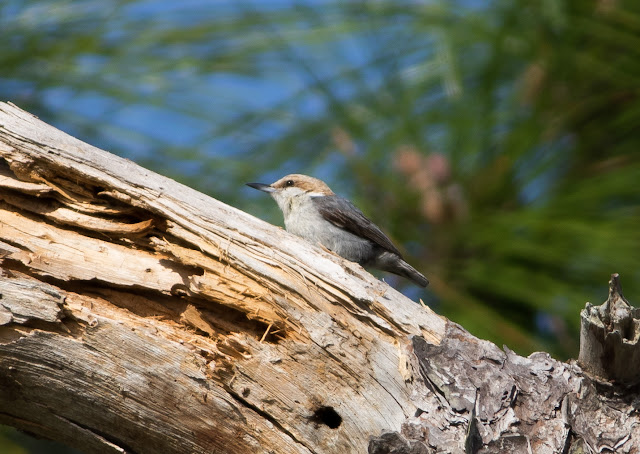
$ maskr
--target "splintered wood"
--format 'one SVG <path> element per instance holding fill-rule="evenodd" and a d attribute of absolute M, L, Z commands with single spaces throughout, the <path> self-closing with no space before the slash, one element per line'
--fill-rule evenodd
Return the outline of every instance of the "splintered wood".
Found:
<path fill-rule="evenodd" d="M 426 308 L 415 314 L 416 306 L 358 267 L 240 211 L 61 133 L 17 108 L 0 103 L 0 252 L 3 282 L 11 289 L 26 289 L 24 299 L 17 290 L 3 291 L 0 319 L 0 366 L 9 378 L 0 389 L 0 421 L 37 433 L 92 452 L 126 451 L 145 452 L 363 452 L 370 435 L 397 428 L 411 410 L 410 389 L 396 368 L 403 345 L 395 336 L 419 335 L 438 341 L 446 322 Z"/>

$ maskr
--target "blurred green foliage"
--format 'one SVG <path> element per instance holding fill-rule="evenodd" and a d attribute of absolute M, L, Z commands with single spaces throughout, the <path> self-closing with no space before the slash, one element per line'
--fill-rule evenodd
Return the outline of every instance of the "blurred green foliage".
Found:
<path fill-rule="evenodd" d="M 34 438 L 11 427 L 5 426 L 0 426 L 0 451 L 3 454 L 80 454 L 79 451 L 69 448 L 56 442 Z"/>
<path fill-rule="evenodd" d="M 28 454 L 28 450 L 24 447 L 22 445 L 19 441 L 12 439 L 12 435 L 19 433 L 14 429 L 7 426 L 0 426 L 0 449 L 3 453 L 8 454 Z"/>
<path fill-rule="evenodd" d="M 526 354 L 543 348 L 561 359 L 577 356 L 579 312 L 587 300 L 598 304 L 606 298 L 608 275 L 618 271 L 630 300 L 640 300 L 640 204 L 640 2 L 618 0 L 368 1 L 197 2 L 8 0 L 0 4 L 0 99 L 11 101 L 85 141 L 134 160 L 272 222 L 282 222 L 274 203 L 242 185 L 249 180 L 270 182 L 291 171 L 321 176 L 337 192 L 350 198 L 405 248 L 407 259 L 430 278 L 432 285 L 423 293 L 392 277 L 385 278 L 414 298 L 420 298 L 473 333 Z"/>

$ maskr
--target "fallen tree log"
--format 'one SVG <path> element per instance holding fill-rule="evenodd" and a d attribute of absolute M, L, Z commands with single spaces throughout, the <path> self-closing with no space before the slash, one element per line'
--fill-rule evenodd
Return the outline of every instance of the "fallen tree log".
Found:
<path fill-rule="evenodd" d="M 0 118 L 0 422 L 42 437 L 61 441 L 88 453 L 211 453 L 329 453 L 528 452 L 545 453 L 616 450 L 635 453 L 640 443 L 638 407 L 626 388 L 585 375 L 577 365 L 558 362 L 541 352 L 525 358 L 470 335 L 457 325 L 411 301 L 358 266 L 241 211 L 64 134 L 13 105 L 1 103 Z"/>

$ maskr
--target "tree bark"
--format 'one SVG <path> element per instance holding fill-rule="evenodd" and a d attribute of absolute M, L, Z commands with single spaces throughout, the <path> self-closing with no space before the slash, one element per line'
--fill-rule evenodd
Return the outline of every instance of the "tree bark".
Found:
<path fill-rule="evenodd" d="M 1 103 L 0 116 L 0 421 L 41 437 L 58 440 L 88 453 L 251 453 L 331 453 L 530 452 L 543 453 L 603 451 L 638 452 L 640 419 L 632 390 L 587 377 L 576 364 L 559 363 L 542 352 L 524 358 L 473 336 L 425 307 L 411 301 L 358 266 L 241 211 L 64 134 L 13 105 Z"/>

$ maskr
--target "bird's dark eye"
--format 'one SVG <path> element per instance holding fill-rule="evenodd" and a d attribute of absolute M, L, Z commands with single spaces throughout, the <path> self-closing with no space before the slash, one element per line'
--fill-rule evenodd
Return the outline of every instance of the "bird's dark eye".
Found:
<path fill-rule="evenodd" d="M 294 181 L 292 180 L 287 180 L 285 183 L 285 184 L 287 187 L 294 186 Z"/>

